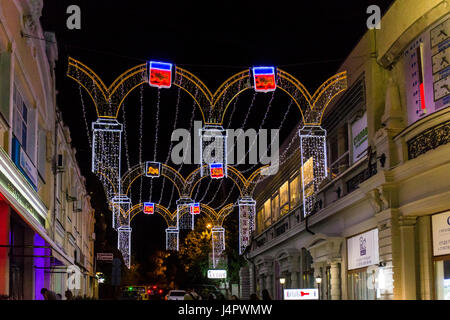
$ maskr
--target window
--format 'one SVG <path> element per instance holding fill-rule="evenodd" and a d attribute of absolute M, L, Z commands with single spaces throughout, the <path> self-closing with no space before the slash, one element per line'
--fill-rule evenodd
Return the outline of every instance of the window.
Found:
<path fill-rule="evenodd" d="M 276 221 L 279 217 L 279 207 L 280 209 L 279 200 L 279 194 L 276 195 L 276 196 L 272 198 L 272 216 L 274 221 Z"/>
<path fill-rule="evenodd" d="M 434 261 L 435 276 L 435 280 L 436 300 L 450 300 L 450 256 L 447 256 L 447 260 Z"/>
<path fill-rule="evenodd" d="M 299 180 L 300 182 L 299 176 L 297 176 L 289 183 L 290 195 L 290 204 L 291 208 L 294 208 L 300 201 L 300 191 Z"/>
<path fill-rule="evenodd" d="M 289 182 L 287 181 L 281 186 L 280 191 L 280 214 L 281 216 L 289 212 Z"/>
<path fill-rule="evenodd" d="M 264 207 L 264 227 L 267 228 L 271 223 L 271 200 L 269 199 L 265 202 Z"/>
<path fill-rule="evenodd" d="M 38 135 L 38 172 L 42 179 L 43 180 L 45 181 L 46 169 L 46 159 L 47 143 L 46 134 L 45 130 L 39 128 Z"/>
<path fill-rule="evenodd" d="M 369 290 L 368 283 L 368 279 L 369 275 L 367 272 L 367 267 L 348 271 L 348 298 L 351 300 L 376 300 L 376 291 L 373 286 L 373 288 Z"/>
<path fill-rule="evenodd" d="M 35 157 L 36 143 L 35 138 L 36 136 L 35 111 L 33 108 L 29 108 L 23 98 L 16 86 L 14 86 L 14 93 L 13 102 L 14 106 L 13 123 L 13 132 L 15 137 L 32 162 L 35 163 Z"/>
<path fill-rule="evenodd" d="M 263 231 L 264 227 L 264 208 L 262 208 L 258 211 L 257 216 L 257 233 L 261 233 Z"/>
<path fill-rule="evenodd" d="M 312 264 L 313 262 L 312 257 L 308 250 L 307 250 L 303 247 L 301 252 L 302 270 L 302 278 L 303 288 L 315 288 L 314 268 L 312 268 Z"/>

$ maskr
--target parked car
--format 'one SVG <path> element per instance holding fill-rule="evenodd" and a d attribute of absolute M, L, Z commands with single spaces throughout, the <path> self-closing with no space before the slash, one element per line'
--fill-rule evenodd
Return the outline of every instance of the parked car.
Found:
<path fill-rule="evenodd" d="M 184 300 L 184 296 L 186 293 L 186 291 L 184 290 L 170 290 L 166 296 L 165 295 L 165 300 Z"/>

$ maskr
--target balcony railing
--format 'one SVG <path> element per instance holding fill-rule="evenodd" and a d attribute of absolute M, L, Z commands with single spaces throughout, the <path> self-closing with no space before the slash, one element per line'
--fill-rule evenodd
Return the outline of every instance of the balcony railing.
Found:
<path fill-rule="evenodd" d="M 421 133 L 408 141 L 407 140 L 408 152 L 408 157 L 410 160 L 415 158 L 442 145 L 444 145 L 450 142 L 450 120 L 425 130 Z"/>

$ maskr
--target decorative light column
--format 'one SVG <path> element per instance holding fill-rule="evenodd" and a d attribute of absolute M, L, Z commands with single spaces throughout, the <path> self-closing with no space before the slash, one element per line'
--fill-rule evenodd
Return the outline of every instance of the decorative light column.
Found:
<path fill-rule="evenodd" d="M 123 126 L 116 119 L 100 118 L 92 124 L 93 133 L 92 156 L 92 172 L 98 176 L 104 186 L 108 200 L 112 199 L 113 196 L 120 193 L 121 187 L 120 183 L 121 153 L 121 134 L 123 130 Z"/>
<path fill-rule="evenodd" d="M 129 268 L 130 268 L 131 258 L 131 236 L 132 228 L 129 226 L 120 226 L 118 229 L 118 248 L 119 250 L 122 254 L 125 265 Z"/>
<path fill-rule="evenodd" d="M 119 227 L 125 225 L 125 226 L 129 226 L 130 224 L 130 220 L 129 215 L 125 216 L 124 214 L 128 212 L 131 206 L 131 199 L 124 195 L 120 195 L 114 197 L 111 202 L 112 202 L 112 227 L 117 230 Z"/>
<path fill-rule="evenodd" d="M 213 227 L 212 230 L 212 251 L 213 259 L 212 263 L 214 268 L 216 267 L 221 257 L 222 252 L 225 250 L 225 229 L 222 227 Z"/>
<path fill-rule="evenodd" d="M 176 201 L 177 207 L 177 214 L 178 222 L 177 224 L 179 228 L 184 230 L 189 229 L 193 230 L 194 228 L 194 214 L 191 214 L 190 211 L 190 206 L 193 202 L 193 200 L 189 198 L 181 198 Z M 183 213 L 187 209 L 189 213 Z"/>
<path fill-rule="evenodd" d="M 300 141 L 301 166 L 304 213 L 304 218 L 314 212 L 316 203 L 317 193 L 320 184 L 327 176 L 327 164 L 326 141 L 326 131 L 319 126 L 305 126 L 299 131 Z"/>
<path fill-rule="evenodd" d="M 222 126 L 218 125 L 207 124 L 201 129 L 199 131 L 201 141 L 200 158 L 200 166 L 201 176 L 209 176 L 213 178 L 219 179 L 227 176 L 227 133 Z M 207 165 L 208 169 L 204 170 L 204 165 Z"/>
<path fill-rule="evenodd" d="M 173 227 L 169 227 L 165 230 L 166 232 L 166 250 L 171 251 L 178 251 L 179 249 L 179 231 L 177 227 L 175 227 L 171 226 Z"/>
<path fill-rule="evenodd" d="M 256 205 L 256 201 L 249 197 L 245 197 L 238 200 L 239 212 L 239 254 L 242 254 L 250 242 L 250 236 L 255 228 L 255 219 Z"/>

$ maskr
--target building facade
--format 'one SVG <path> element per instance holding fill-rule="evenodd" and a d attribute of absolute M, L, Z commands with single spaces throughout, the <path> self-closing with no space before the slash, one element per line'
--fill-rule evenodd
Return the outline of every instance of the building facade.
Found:
<path fill-rule="evenodd" d="M 73 150 L 70 145 L 70 133 L 60 119 L 56 106 L 55 69 L 58 53 L 55 36 L 42 30 L 39 20 L 44 1 L 2 0 L 0 4 L 0 203 L 0 297 L 12 299 L 44 299 L 40 291 L 44 287 L 64 296 L 65 290 L 69 288 L 76 295 L 96 296 L 96 283 L 94 271 L 94 211 L 87 196 L 84 179 L 80 174 Z"/>
<path fill-rule="evenodd" d="M 302 124 L 295 130 L 280 149 L 282 163 L 277 174 L 261 182 L 254 193 L 257 208 L 256 227 L 250 249 L 246 256 L 249 265 L 241 269 L 241 286 L 245 296 L 253 292 L 260 294 L 266 288 L 274 299 L 283 299 L 283 289 L 317 288 L 321 299 L 450 299 L 450 36 L 450 2 L 443 0 L 398 0 L 392 4 L 381 20 L 381 29 L 368 30 L 343 63 L 339 71 L 348 71 L 348 88 L 327 107 L 322 126 L 327 132 L 328 177 L 321 183 L 313 213 L 306 218 L 303 213 L 303 200 L 298 130 Z"/>

